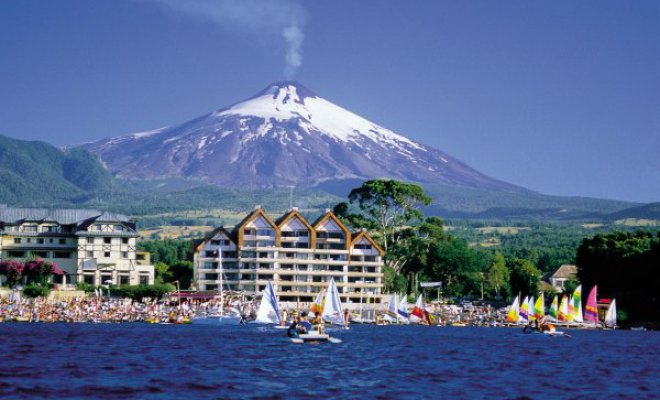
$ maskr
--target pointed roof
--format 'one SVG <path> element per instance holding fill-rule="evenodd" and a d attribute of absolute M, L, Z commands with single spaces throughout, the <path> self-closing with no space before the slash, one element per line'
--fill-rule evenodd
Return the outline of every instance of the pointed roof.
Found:
<path fill-rule="evenodd" d="M 368 240 L 372 245 L 380 254 L 382 256 L 384 256 L 385 252 L 377 242 L 367 233 L 366 229 L 363 229 L 358 232 L 353 234 L 351 242 L 351 246 L 353 246 L 360 238 L 364 238 Z"/>
<path fill-rule="evenodd" d="M 329 219 L 333 220 L 345 233 L 346 235 L 347 242 L 350 241 L 351 233 L 348 228 L 344 225 L 334 213 L 328 209 L 327 209 L 325 213 L 318 218 L 312 225 L 315 230 L 326 221 Z"/>
<path fill-rule="evenodd" d="M 232 233 L 227 230 L 224 226 L 221 226 L 216 228 L 206 235 L 204 239 L 196 239 L 192 241 L 192 245 L 193 251 L 200 251 L 203 245 L 214 237 L 219 233 L 224 233 L 230 241 L 235 244 L 235 240 L 232 236 Z"/>
<path fill-rule="evenodd" d="M 577 273 L 577 269 L 576 265 L 568 264 L 562 264 L 551 276 L 552 278 L 559 279 L 568 279 L 572 277 L 575 277 Z"/>
<path fill-rule="evenodd" d="M 314 230 L 314 228 L 304 217 L 296 208 L 292 208 L 291 210 L 286 213 L 276 220 L 276 223 L 279 228 L 283 228 L 281 227 L 296 216 L 300 222 L 301 221 L 312 233 Z"/>

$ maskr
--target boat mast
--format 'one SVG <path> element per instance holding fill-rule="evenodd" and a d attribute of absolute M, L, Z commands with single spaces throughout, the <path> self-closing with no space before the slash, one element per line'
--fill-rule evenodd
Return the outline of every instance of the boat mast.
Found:
<path fill-rule="evenodd" d="M 223 282 L 223 276 L 224 272 L 222 257 L 222 249 L 218 249 L 219 255 L 220 277 L 220 283 L 219 287 L 220 295 L 220 316 L 224 315 L 224 303 Z"/>

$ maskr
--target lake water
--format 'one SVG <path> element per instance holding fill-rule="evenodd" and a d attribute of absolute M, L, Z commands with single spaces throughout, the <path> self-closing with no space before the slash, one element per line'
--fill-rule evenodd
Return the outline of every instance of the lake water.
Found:
<path fill-rule="evenodd" d="M 0 323 L 2 350 L 0 373 L 0 398 L 242 398 L 360 399 L 463 398 L 660 398 L 660 333 L 621 331 L 570 331 L 571 338 L 521 334 L 521 329 L 397 326 L 352 326 L 351 330 L 332 334 L 343 339 L 343 344 L 292 344 L 286 339 L 284 331 L 254 326 L 153 325 L 143 324 L 38 324 Z"/>

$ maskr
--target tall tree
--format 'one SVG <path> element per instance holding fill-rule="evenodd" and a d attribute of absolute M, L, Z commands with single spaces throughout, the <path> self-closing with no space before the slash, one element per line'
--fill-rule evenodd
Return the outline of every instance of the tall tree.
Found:
<path fill-rule="evenodd" d="M 488 287 L 495 292 L 495 297 L 499 298 L 501 290 L 507 286 L 508 286 L 510 273 L 506 265 L 506 261 L 503 255 L 497 250 L 494 255 L 494 259 L 486 274 L 486 280 Z"/>
<path fill-rule="evenodd" d="M 370 180 L 363 183 L 361 187 L 352 190 L 349 195 L 349 203 L 358 205 L 360 212 L 352 215 L 348 213 L 349 206 L 341 203 L 334 209 L 352 222 L 360 222 L 366 225 L 365 228 L 378 231 L 384 248 L 387 251 L 391 245 L 396 243 L 399 236 L 397 232 L 403 227 L 408 226 L 423 219 L 423 213 L 418 209 L 422 205 L 427 205 L 431 203 L 431 198 L 425 194 L 423 188 L 417 185 L 393 180 Z"/>
<path fill-rule="evenodd" d="M 511 289 L 513 293 L 532 294 L 536 295 L 539 290 L 539 285 L 542 273 L 530 260 L 515 258 L 509 261 L 510 279 Z"/>

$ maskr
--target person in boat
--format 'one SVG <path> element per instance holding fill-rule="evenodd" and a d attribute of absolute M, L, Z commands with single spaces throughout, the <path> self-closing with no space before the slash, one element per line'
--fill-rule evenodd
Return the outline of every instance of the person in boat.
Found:
<path fill-rule="evenodd" d="M 540 331 L 543 332 L 555 332 L 556 330 L 555 326 L 545 320 L 545 316 L 544 318 L 543 316 L 540 325 Z"/>
<path fill-rule="evenodd" d="M 303 334 L 311 332 L 312 328 L 312 324 L 308 321 L 308 316 L 307 312 L 302 312 L 300 316 L 300 320 L 297 325 L 297 330 L 299 334 Z"/>
<path fill-rule="evenodd" d="M 293 311 L 292 314 L 292 323 L 287 330 L 287 336 L 290 337 L 298 337 L 299 335 L 298 328 L 298 324 L 299 320 L 298 319 L 298 315 L 297 311 Z"/>

